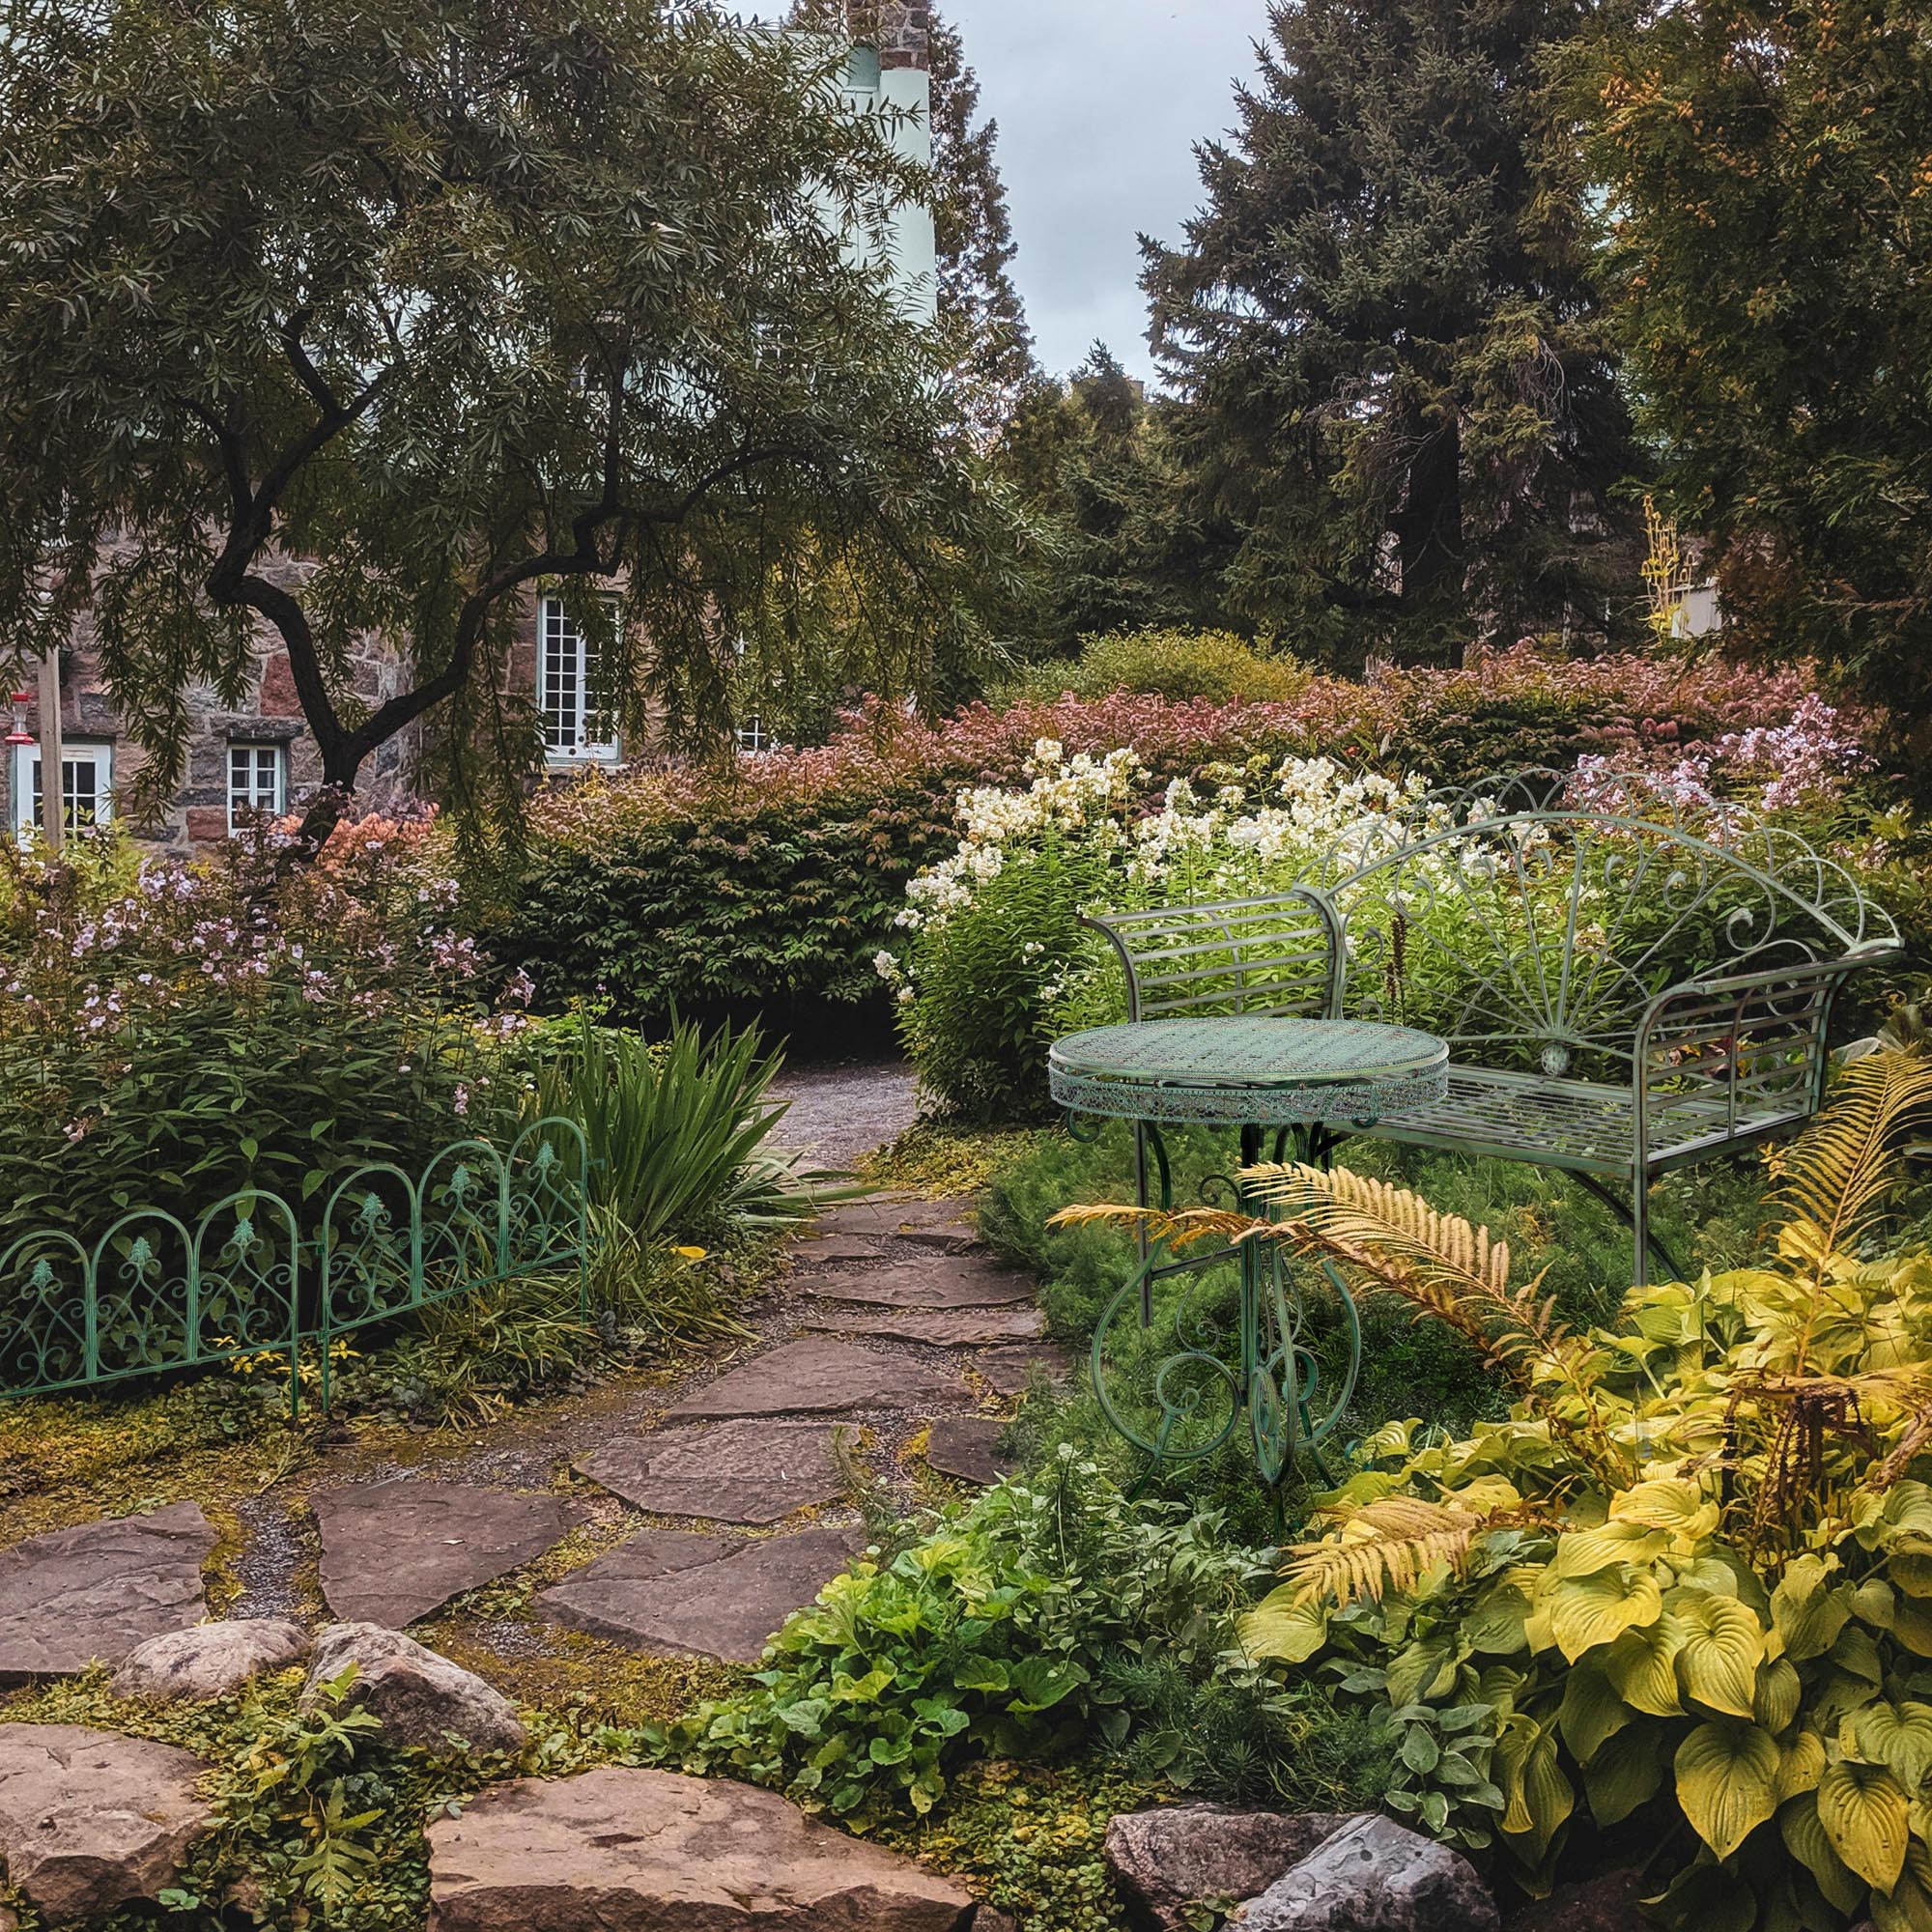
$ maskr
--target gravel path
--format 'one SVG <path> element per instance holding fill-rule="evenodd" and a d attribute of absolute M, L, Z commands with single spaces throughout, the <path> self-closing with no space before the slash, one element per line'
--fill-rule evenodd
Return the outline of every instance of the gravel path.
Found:
<path fill-rule="evenodd" d="M 820 1165 L 845 1171 L 911 1126 L 917 1118 L 916 1075 L 903 1061 L 788 1067 L 773 1085 L 772 1096 L 789 1103 L 775 1139 Z"/>

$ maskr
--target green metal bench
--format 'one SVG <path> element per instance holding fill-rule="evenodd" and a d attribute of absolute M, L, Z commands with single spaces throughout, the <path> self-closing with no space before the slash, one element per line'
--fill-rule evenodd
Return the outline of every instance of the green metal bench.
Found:
<path fill-rule="evenodd" d="M 1440 1036 L 1452 1049 L 1444 1098 L 1379 1119 L 1369 1131 L 1381 1138 L 1565 1169 L 1633 1226 L 1639 1284 L 1655 1250 L 1673 1279 L 1682 1273 L 1649 1229 L 1648 1188 L 1662 1173 L 1797 1130 L 1823 1103 L 1833 1002 L 1852 973 L 1900 956 L 1897 929 L 1845 870 L 1794 835 L 1734 807 L 1682 802 L 1648 776 L 1593 776 L 1582 798 L 1575 776 L 1541 772 L 1435 793 L 1335 849 L 1293 891 L 1263 899 L 1112 913 L 1093 919 L 1125 968 L 1129 1017 L 1298 1015 L 1393 1020 Z M 1165 1172 L 1165 1150 L 1136 1129 L 1144 1201 L 1150 1149 Z"/>

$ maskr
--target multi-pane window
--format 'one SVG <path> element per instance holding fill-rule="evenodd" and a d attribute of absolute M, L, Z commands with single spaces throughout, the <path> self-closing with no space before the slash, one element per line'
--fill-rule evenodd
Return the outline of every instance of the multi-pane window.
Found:
<path fill-rule="evenodd" d="M 70 741 L 64 744 L 62 761 L 64 822 L 71 830 L 107 822 L 112 816 L 112 746 L 104 742 Z M 42 823 L 43 762 L 38 745 L 16 746 L 13 788 L 15 832 L 23 836 Z"/>
<path fill-rule="evenodd" d="M 771 748 L 774 742 L 763 725 L 761 714 L 753 710 L 736 729 L 736 738 L 739 750 L 747 753 L 759 753 Z"/>
<path fill-rule="evenodd" d="M 228 749 L 227 816 L 230 833 L 242 829 L 253 817 L 280 815 L 286 809 L 287 747 L 280 743 L 234 743 Z"/>
<path fill-rule="evenodd" d="M 594 708 L 599 668 L 596 643 L 581 631 L 557 598 L 540 599 L 538 617 L 537 696 L 547 753 L 553 762 L 613 759 L 620 754 L 612 721 Z M 614 615 L 617 600 L 611 598 L 608 602 Z"/>

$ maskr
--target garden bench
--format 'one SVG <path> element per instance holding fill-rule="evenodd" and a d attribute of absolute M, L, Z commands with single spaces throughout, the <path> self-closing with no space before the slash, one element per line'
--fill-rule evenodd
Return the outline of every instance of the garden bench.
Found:
<path fill-rule="evenodd" d="M 1114 912 L 1093 918 L 1125 969 L 1129 1019 L 1224 1014 L 1379 1018 L 1427 1030 L 1450 1043 L 1448 1093 L 1362 1128 L 1381 1138 L 1567 1170 L 1630 1224 L 1636 1237 L 1636 1282 L 1649 1279 L 1649 1252 L 1682 1274 L 1649 1229 L 1648 1187 L 1662 1173 L 1794 1131 L 1819 1110 L 1827 1078 L 1833 1002 L 1852 973 L 1900 956 L 1897 929 L 1845 870 L 1790 832 L 1736 808 L 1677 800 L 1663 782 L 1640 776 L 1591 779 L 1583 799 L 1574 777 L 1535 772 L 1424 796 L 1398 817 L 1341 842 L 1288 891 L 1259 899 Z M 1148 1134 L 1136 1132 L 1145 1199 Z"/>

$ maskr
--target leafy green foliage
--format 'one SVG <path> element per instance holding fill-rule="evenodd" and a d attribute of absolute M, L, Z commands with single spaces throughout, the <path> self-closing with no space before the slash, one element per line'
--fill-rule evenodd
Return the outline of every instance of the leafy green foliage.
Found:
<path fill-rule="evenodd" d="M 454 889 L 422 862 L 419 832 L 376 818 L 341 827 L 316 866 L 283 882 L 272 847 L 233 844 L 216 865 L 195 870 L 155 860 L 131 882 L 119 863 L 50 867 L 11 859 L 17 889 L 0 907 L 0 1249 L 30 1228 L 64 1228 L 90 1244 L 120 1212 L 160 1204 L 187 1222 L 235 1190 L 262 1185 L 319 1211 L 328 1188 L 360 1163 L 388 1160 L 413 1172 L 441 1145 L 469 1133 L 487 1135 L 515 1120 L 516 1100 L 504 1073 L 484 959 L 449 923 Z"/>
<path fill-rule="evenodd" d="M 1172 1509 L 1131 1512 L 1094 1465 L 1065 1447 L 1034 1484 L 1003 1484 L 895 1554 L 875 1551 L 830 1584 L 779 1633 L 750 1693 L 700 1710 L 658 1737 L 663 1759 L 690 1770 L 722 1771 L 781 1789 L 806 1805 L 844 1815 L 869 1809 L 928 1811 L 946 1791 L 952 1766 L 966 1759 L 1069 1753 L 1097 1732 L 1116 1747 L 1132 1734 L 1135 1714 L 1114 1673 L 1122 1661 L 1169 1657 L 1206 1676 L 1227 1640 L 1228 1618 L 1246 1598 L 1253 1558 L 1220 1541 L 1216 1522 Z"/>
<path fill-rule="evenodd" d="M 669 720 L 715 731 L 726 721 L 737 636 L 793 681 L 838 684 L 811 655 L 827 611 L 865 596 L 863 683 L 885 694 L 929 686 L 934 658 L 970 659 L 984 641 L 980 614 L 1024 579 L 1025 533 L 974 457 L 930 332 L 908 325 L 887 266 L 895 206 L 926 192 L 925 174 L 896 155 L 893 118 L 841 110 L 846 47 L 810 36 L 748 32 L 722 12 L 662 0 L 539 1 L 509 14 L 484 0 L 417 0 L 372 32 L 356 0 L 258 0 L 221 14 L 54 0 L 24 16 L 9 46 L 0 188 L 18 245 L 0 271 L 0 483 L 11 508 L 0 549 L 0 654 L 37 654 L 86 614 L 119 709 L 153 752 L 147 786 L 171 791 L 184 766 L 191 685 L 240 699 L 259 618 L 279 636 L 329 789 L 309 821 L 313 843 L 372 752 L 425 717 L 458 805 L 513 805 L 539 745 L 529 705 L 504 702 L 497 673 L 532 587 L 554 582 L 601 650 L 598 701 L 638 727 L 653 700 Z M 410 666 L 406 688 L 371 704 L 355 693 L 351 648 L 368 631 L 397 639 Z M 596 590 L 622 582 L 620 623 Z"/>
<path fill-rule="evenodd" d="M 1047 700 L 1065 691 L 1082 697 L 1098 697 L 1117 690 L 1146 693 L 1177 700 L 1203 698 L 1213 702 L 1292 700 L 1309 686 L 1313 673 L 1285 653 L 1258 648 L 1230 632 L 1150 628 L 1088 637 L 1076 661 L 1054 661 L 1030 668 L 1015 688 L 1019 693 Z"/>
<path fill-rule="evenodd" d="M 1932 483 L 1932 405 L 1919 376 L 1932 351 L 1918 291 L 1932 260 L 1932 204 L 1923 166 L 1932 132 L 1927 46 L 1915 10 L 1876 3 L 1825 12 L 1769 4 L 1715 5 L 1605 14 L 1604 36 L 1575 51 L 1570 102 L 1592 170 L 1605 185 L 1612 322 L 1644 422 L 1661 455 L 1664 494 L 1706 545 L 1722 593 L 1727 634 L 1771 663 L 1810 652 L 1858 693 L 1892 707 L 1908 777 L 1919 776 L 1932 585 L 1923 510 Z"/>
<path fill-rule="evenodd" d="M 1201 148 L 1206 202 L 1179 247 L 1149 249 L 1153 343 L 1180 395 L 1174 432 L 1194 509 L 1234 526 L 1221 597 L 1250 622 L 1271 625 L 1314 660 L 1355 665 L 1378 647 L 1424 659 L 1453 655 L 1479 624 L 1508 638 L 1589 612 L 1635 589 L 1635 556 L 1611 493 L 1634 456 L 1591 281 L 1581 201 L 1574 184 L 1547 166 L 1541 63 L 1583 23 L 1583 8 L 1524 0 L 1449 7 L 1436 0 L 1296 0 L 1272 10 L 1258 78 L 1238 92 L 1236 136 Z"/>

